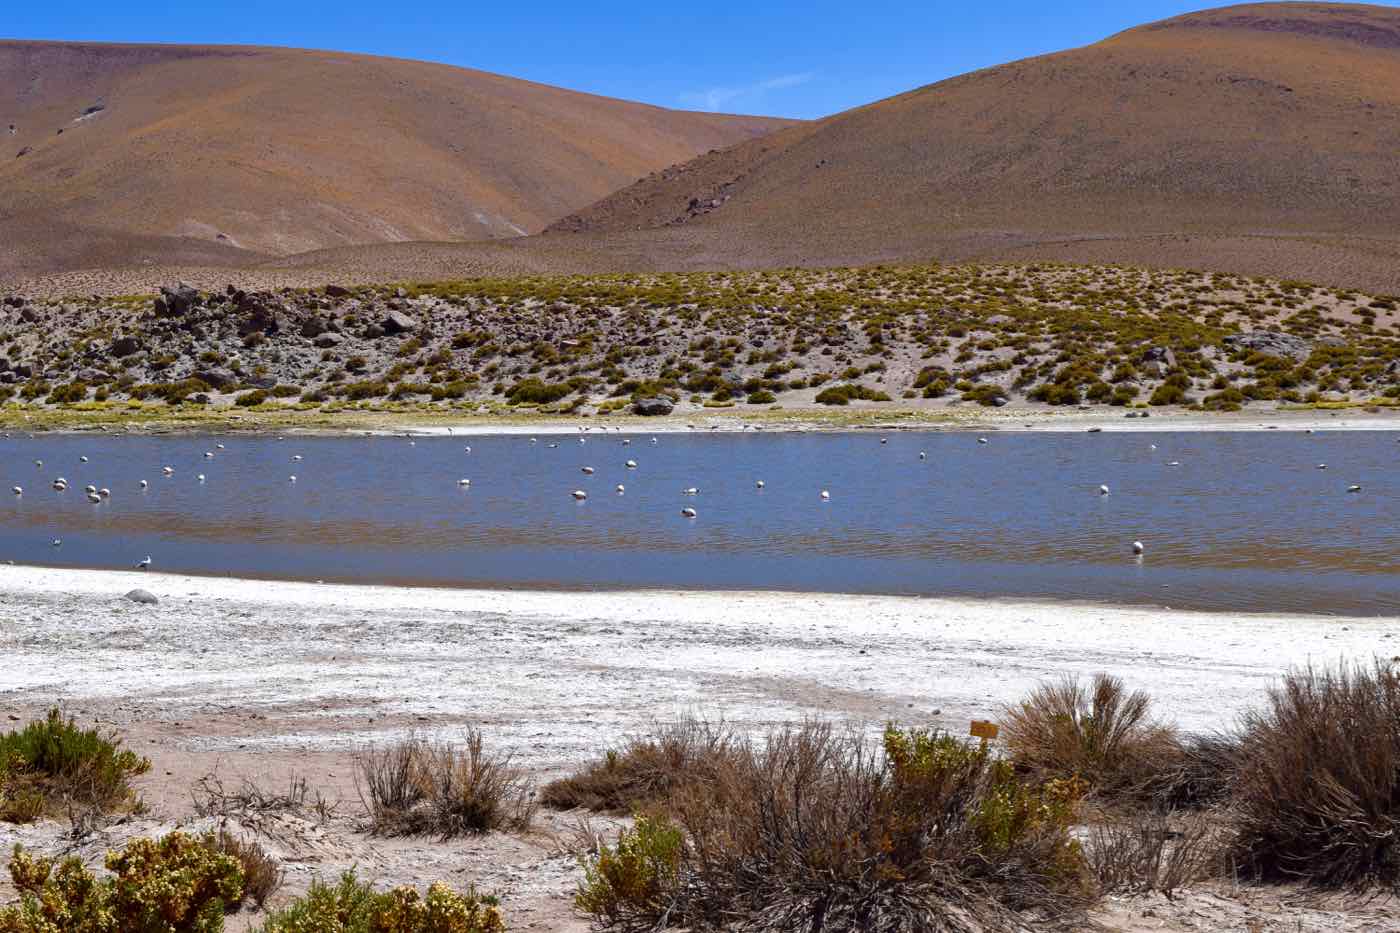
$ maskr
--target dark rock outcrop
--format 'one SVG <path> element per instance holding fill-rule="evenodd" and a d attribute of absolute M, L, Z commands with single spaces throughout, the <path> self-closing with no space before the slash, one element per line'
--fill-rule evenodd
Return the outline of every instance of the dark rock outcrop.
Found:
<path fill-rule="evenodd" d="M 1267 331 L 1252 331 L 1226 336 L 1223 342 L 1229 347 L 1246 349 L 1277 357 L 1301 360 L 1306 359 L 1312 352 L 1312 343 L 1306 339 L 1281 332 Z"/>
<path fill-rule="evenodd" d="M 635 400 L 632 407 L 635 414 L 646 416 L 659 416 L 668 415 L 674 410 L 674 404 L 666 397 L 653 397 Z"/>

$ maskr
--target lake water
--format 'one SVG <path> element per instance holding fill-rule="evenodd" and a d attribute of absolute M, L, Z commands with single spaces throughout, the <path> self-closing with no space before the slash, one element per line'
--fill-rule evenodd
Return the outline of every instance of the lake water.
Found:
<path fill-rule="evenodd" d="M 1201 609 L 1400 615 L 1400 445 L 1392 432 L 992 433 L 984 445 L 969 433 L 838 434 L 660 434 L 561 436 L 396 437 L 104 436 L 13 436 L 0 443 L 0 560 L 73 567 L 130 568 L 145 555 L 162 571 L 335 581 L 493 587 L 776 589 L 1109 601 Z M 111 499 L 91 505 L 82 490 L 88 484 L 111 489 Z M 67 493 L 49 488 L 58 475 L 70 481 Z M 1141 561 L 1130 553 L 1134 539 L 1147 547 Z"/>

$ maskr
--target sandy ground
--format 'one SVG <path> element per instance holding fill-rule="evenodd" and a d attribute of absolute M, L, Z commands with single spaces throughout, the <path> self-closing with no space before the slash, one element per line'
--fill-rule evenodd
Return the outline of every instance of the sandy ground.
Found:
<path fill-rule="evenodd" d="M 333 435 L 380 434 L 465 435 L 616 433 L 636 435 L 696 432 L 947 431 L 1058 432 L 1279 431 L 1400 431 L 1400 407 L 1349 407 L 1337 409 L 1296 409 L 1258 406 L 1243 412 L 1200 412 L 1177 408 L 1155 408 L 1128 419 L 1121 409 L 1096 407 L 1087 410 L 1031 404 L 993 408 L 936 401 L 890 405 L 857 402 L 847 407 L 790 404 L 771 408 L 705 408 L 684 403 L 671 416 L 653 417 L 602 415 L 588 418 L 491 411 L 469 413 L 443 408 L 389 410 L 301 411 L 278 407 L 249 410 L 212 406 L 204 410 L 144 410 L 137 415 L 111 408 L 97 410 L 0 408 L 0 431 L 39 433 L 207 433 L 244 432 Z"/>
<path fill-rule="evenodd" d="M 579 869 L 558 843 L 576 818 L 545 813 L 535 834 L 449 842 L 370 839 L 357 826 L 362 811 L 353 779 L 354 750 L 412 732 L 451 738 L 472 723 L 544 778 L 592 756 L 625 734 L 692 711 L 754 729 L 816 715 L 874 726 L 889 720 L 965 730 L 970 718 L 991 716 L 1045 677 L 1113 671 L 1155 695 L 1161 713 L 1193 731 L 1225 727 L 1290 665 L 1400 654 L 1400 619 L 1225 615 L 1083 605 L 758 593 L 472 591 L 344 586 L 0 566 L 0 713 L 23 720 L 58 702 L 81 719 L 112 725 L 155 764 L 140 786 L 152 812 L 85 841 L 78 851 L 91 857 L 131 836 L 164 831 L 192 818 L 191 787 L 203 774 L 218 773 L 228 785 L 248 776 L 275 790 L 299 773 L 340 807 L 328 822 L 291 814 L 264 818 L 249 827 L 288 862 L 287 894 L 303 890 L 312 876 L 353 866 L 384 883 L 470 882 L 502 892 L 516 927 L 582 930 L 568 905 Z M 1100 919 L 1118 930 L 1400 930 L 1394 905 L 1296 901 L 1297 892 L 1211 888 L 1177 899 L 1109 901 Z M 49 822 L 30 827 L 0 826 L 0 851 L 17 840 L 52 852 L 64 847 L 65 823 Z M 138 605 L 122 596 L 136 586 L 158 595 L 159 605 Z"/>

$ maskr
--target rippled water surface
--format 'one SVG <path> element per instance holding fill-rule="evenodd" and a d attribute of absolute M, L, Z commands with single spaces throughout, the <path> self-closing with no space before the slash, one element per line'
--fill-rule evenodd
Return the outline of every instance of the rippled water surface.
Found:
<path fill-rule="evenodd" d="M 149 554 L 155 569 L 182 572 L 459 586 L 711 587 L 1080 599 L 1250 611 L 1297 610 L 1400 616 L 1400 445 L 1390 432 L 1000 434 L 926 433 L 844 434 L 645 435 L 588 433 L 584 444 L 575 436 L 329 438 L 17 436 L 0 440 L 0 561 L 124 569 Z M 88 484 L 111 489 L 111 498 L 91 505 L 82 490 Z M 1130 554 L 1135 538 L 1147 546 L 1142 561 Z M 67 493 L 49 488 L 58 475 L 70 481 Z"/>

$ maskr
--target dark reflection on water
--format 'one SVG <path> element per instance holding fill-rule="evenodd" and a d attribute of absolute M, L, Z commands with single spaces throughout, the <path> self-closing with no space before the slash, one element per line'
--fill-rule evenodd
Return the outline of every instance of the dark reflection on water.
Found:
<path fill-rule="evenodd" d="M 573 437 L 382 438 L 122 437 L 64 436 L 0 439 L 0 560 L 122 569 L 148 554 L 166 571 L 435 585 L 767 588 L 976 596 L 1040 597 L 1165 604 L 1181 608 L 1400 614 L 1400 444 L 1386 432 L 995 434 L 982 446 L 972 434 L 864 434 L 751 434 L 627 435 L 589 433 L 585 445 Z M 111 500 L 92 506 L 82 492 L 85 484 L 111 488 Z M 1148 547 L 1143 562 L 1130 557 L 1135 538 Z M 60 474 L 71 482 L 66 494 L 49 489 Z M 679 515 L 687 504 L 699 512 L 693 521 Z M 577 488 L 590 494 L 581 504 L 569 496 Z"/>

